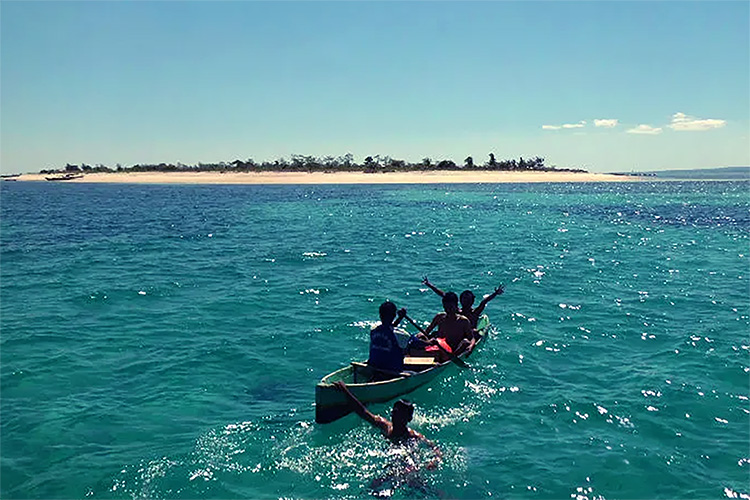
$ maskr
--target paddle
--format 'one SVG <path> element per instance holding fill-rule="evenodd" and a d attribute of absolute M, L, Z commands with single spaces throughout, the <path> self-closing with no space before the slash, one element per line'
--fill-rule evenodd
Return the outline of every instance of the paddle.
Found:
<path fill-rule="evenodd" d="M 425 334 L 425 333 L 424 329 L 417 324 L 414 320 L 407 315 L 404 315 L 404 316 L 413 326 L 417 328 L 420 332 L 421 333 Z"/>
<path fill-rule="evenodd" d="M 471 368 L 467 363 L 451 352 L 447 350 L 441 345 L 437 343 L 437 347 L 447 355 L 451 361 L 455 363 L 455 364 L 464 368 Z M 422 333 L 425 334 L 425 331 L 411 318 L 407 315 L 403 316 L 415 327 Z"/>

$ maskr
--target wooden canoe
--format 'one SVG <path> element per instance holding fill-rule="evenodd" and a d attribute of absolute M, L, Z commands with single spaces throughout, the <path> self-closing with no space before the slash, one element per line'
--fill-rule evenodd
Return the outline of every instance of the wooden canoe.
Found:
<path fill-rule="evenodd" d="M 82 174 L 74 174 L 70 173 L 61 176 L 53 177 L 46 177 L 44 178 L 48 181 L 65 181 L 69 180 L 80 179 L 84 177 L 84 175 Z"/>
<path fill-rule="evenodd" d="M 428 383 L 437 377 L 454 362 L 448 361 L 441 363 L 435 363 L 429 358 L 405 358 L 405 370 L 412 371 L 411 375 L 403 374 L 390 379 L 371 382 L 375 370 L 363 362 L 353 362 L 349 365 L 326 375 L 316 386 L 315 394 L 316 422 L 322 424 L 332 422 L 352 412 L 344 395 L 333 386 L 333 382 L 340 381 L 345 383 L 354 396 L 364 404 L 386 402 L 400 396 L 408 393 Z M 469 352 L 462 353 L 459 357 L 464 359 L 471 355 L 486 339 L 490 324 L 488 316 L 484 315 L 478 321 L 477 327 L 480 337 L 473 350 Z"/>

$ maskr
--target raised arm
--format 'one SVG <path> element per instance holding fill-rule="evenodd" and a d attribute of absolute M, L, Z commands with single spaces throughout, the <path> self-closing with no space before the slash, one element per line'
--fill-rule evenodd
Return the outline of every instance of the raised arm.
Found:
<path fill-rule="evenodd" d="M 501 283 L 495 290 L 495 291 L 483 299 L 478 306 L 474 309 L 474 313 L 477 318 L 481 315 L 487 303 L 496 297 L 504 292 L 504 287 Z"/>
<path fill-rule="evenodd" d="M 445 292 L 441 290 L 432 284 L 427 277 L 426 275 L 423 279 L 422 283 L 432 290 L 433 291 L 438 295 L 442 297 L 446 296 L 445 295 Z"/>
<path fill-rule="evenodd" d="M 349 390 L 347 386 L 342 381 L 337 381 L 333 383 L 334 387 L 345 395 L 349 403 L 353 409 L 360 417 L 374 426 L 386 432 L 387 424 L 384 419 L 371 413 Z"/>

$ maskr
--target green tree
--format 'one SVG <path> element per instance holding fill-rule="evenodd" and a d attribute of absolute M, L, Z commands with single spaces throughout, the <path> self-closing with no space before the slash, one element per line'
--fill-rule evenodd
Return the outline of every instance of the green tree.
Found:
<path fill-rule="evenodd" d="M 348 153 L 338 158 L 338 162 L 342 165 L 347 168 L 350 168 L 354 166 L 354 156 L 350 153 Z"/>
<path fill-rule="evenodd" d="M 391 159 L 390 162 L 389 167 L 395 170 L 405 170 L 406 166 L 406 161 L 402 160 Z"/>
<path fill-rule="evenodd" d="M 436 165 L 436 169 L 439 170 L 452 170 L 456 168 L 456 163 L 451 160 L 442 160 Z"/>

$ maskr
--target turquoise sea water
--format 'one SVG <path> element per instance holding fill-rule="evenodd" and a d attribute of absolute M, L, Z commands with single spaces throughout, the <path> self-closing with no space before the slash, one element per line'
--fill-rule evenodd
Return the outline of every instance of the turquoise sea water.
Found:
<path fill-rule="evenodd" d="M 151 186 L 20 183 L 3 183 L 0 198 L 1 497 L 15 498 L 373 498 L 372 481 L 387 476 L 393 498 L 720 498 L 750 495 L 750 356 L 750 197 L 748 183 L 672 183 L 395 186 Z M 417 407 L 413 426 L 440 445 L 444 459 L 436 472 L 422 469 L 403 471 L 400 454 L 354 415 L 328 425 L 314 424 L 314 386 L 321 377 L 353 360 L 366 358 L 369 328 L 376 323 L 378 303 L 388 297 L 423 322 L 439 310 L 440 300 L 420 283 L 423 274 L 444 289 L 472 289 L 480 297 L 502 282 L 507 290 L 486 308 L 495 328 L 482 350 L 472 357 L 470 371 L 452 367 L 443 378 L 409 395 Z M 386 416 L 391 405 L 381 404 L 371 410 Z"/>

